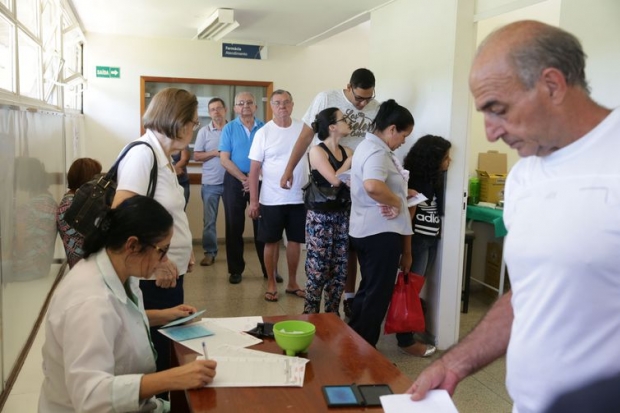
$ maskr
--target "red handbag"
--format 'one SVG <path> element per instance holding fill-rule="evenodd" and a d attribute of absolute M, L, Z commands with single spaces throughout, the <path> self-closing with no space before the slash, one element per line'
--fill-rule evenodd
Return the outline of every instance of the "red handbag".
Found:
<path fill-rule="evenodd" d="M 384 334 L 415 332 L 421 332 L 425 331 L 425 320 L 419 294 L 426 279 L 422 276 L 411 272 L 406 275 L 403 271 L 399 271 L 386 318 L 384 329 Z"/>

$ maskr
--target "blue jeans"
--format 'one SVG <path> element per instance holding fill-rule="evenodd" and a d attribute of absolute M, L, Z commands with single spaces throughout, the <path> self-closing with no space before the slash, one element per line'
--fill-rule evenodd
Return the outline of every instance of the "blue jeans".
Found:
<path fill-rule="evenodd" d="M 436 257 L 438 241 L 439 238 L 415 234 L 412 236 L 411 245 L 413 261 L 411 271 L 418 274 L 426 277 L 428 271 L 434 263 Z"/>
<path fill-rule="evenodd" d="M 203 201 L 203 222 L 204 222 L 202 238 L 202 244 L 204 252 L 215 257 L 218 251 L 216 227 L 220 198 L 222 197 L 223 189 L 223 184 L 217 185 L 208 185 L 202 184 L 201 189 L 201 193 Z"/>

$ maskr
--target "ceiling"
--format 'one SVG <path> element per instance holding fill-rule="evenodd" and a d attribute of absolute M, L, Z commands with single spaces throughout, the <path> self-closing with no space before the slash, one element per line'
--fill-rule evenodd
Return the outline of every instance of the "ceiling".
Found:
<path fill-rule="evenodd" d="M 157 38 L 193 39 L 196 35 L 197 29 L 217 8 L 229 8 L 234 10 L 234 16 L 241 26 L 224 37 L 223 41 L 265 45 L 283 45 L 306 46 L 329 37 L 369 20 L 370 12 L 390 3 L 395 0 L 69 0 L 84 32 Z"/>

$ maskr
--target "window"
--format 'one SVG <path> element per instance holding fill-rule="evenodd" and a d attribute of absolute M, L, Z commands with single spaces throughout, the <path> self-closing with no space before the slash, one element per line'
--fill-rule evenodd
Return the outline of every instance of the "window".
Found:
<path fill-rule="evenodd" d="M 1 15 L 0 16 L 0 88 L 11 92 L 15 92 L 14 77 L 14 50 L 13 46 L 15 42 L 14 37 L 14 25 Z"/>
<path fill-rule="evenodd" d="M 38 23 L 39 11 L 39 0 L 18 0 L 16 6 L 17 20 L 24 25 L 24 27 L 30 31 L 34 35 L 39 37 L 39 27 Z"/>
<path fill-rule="evenodd" d="M 19 95 L 41 100 L 41 78 L 42 74 L 41 72 L 42 64 L 41 66 L 40 48 L 37 43 L 30 38 L 27 34 L 18 28 L 18 49 L 19 73 Z"/>
<path fill-rule="evenodd" d="M 0 92 L 5 91 L 14 95 L 7 97 L 12 101 L 16 100 L 20 101 L 22 97 L 38 100 L 45 104 L 60 108 L 63 107 L 82 112 L 82 92 L 86 81 L 83 76 L 82 54 L 83 44 L 83 35 L 71 10 L 65 7 L 65 3 L 57 0 L 0 0 Z M 15 8 L 13 14 L 11 7 Z"/>

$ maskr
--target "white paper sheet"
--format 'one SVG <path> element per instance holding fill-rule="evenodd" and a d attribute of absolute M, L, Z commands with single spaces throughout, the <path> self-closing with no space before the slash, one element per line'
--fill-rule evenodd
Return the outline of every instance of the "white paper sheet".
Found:
<path fill-rule="evenodd" d="M 410 197 L 407 199 L 408 203 L 407 202 L 408 207 L 416 206 L 417 205 L 429 199 L 422 193 L 418 193 L 417 195 Z"/>
<path fill-rule="evenodd" d="M 248 317 L 238 317 L 216 318 L 203 318 L 203 321 L 210 321 L 215 322 L 231 330 L 241 332 L 248 331 L 256 327 L 257 324 L 263 322 L 263 318 L 260 316 L 250 316 Z"/>
<path fill-rule="evenodd" d="M 351 176 L 351 169 L 344 171 L 337 175 L 337 178 L 346 183 L 346 182 L 350 182 Z"/>
<path fill-rule="evenodd" d="M 458 412 L 451 398 L 446 390 L 430 390 L 424 400 L 418 401 L 412 401 L 409 394 L 401 394 L 380 396 L 381 403 L 385 413 L 400 413 L 404 412 L 411 413 L 458 413 Z"/>
<path fill-rule="evenodd" d="M 305 375 L 305 365 L 309 360 L 297 357 L 291 357 L 241 348 L 235 348 L 228 346 L 218 348 L 218 354 L 213 356 L 209 353 L 209 357 L 217 361 L 217 373 L 213 382 L 205 387 L 302 387 Z"/>
<path fill-rule="evenodd" d="M 209 330 L 215 333 L 210 336 L 197 338 L 178 342 L 200 354 L 203 354 L 202 342 L 205 342 L 207 347 L 209 356 L 218 354 L 218 348 L 223 346 L 242 347 L 248 347 L 262 342 L 263 341 L 243 332 L 234 331 L 214 321 L 208 320 L 204 320 L 199 323 Z M 161 331 L 165 335 L 165 329 Z"/>

